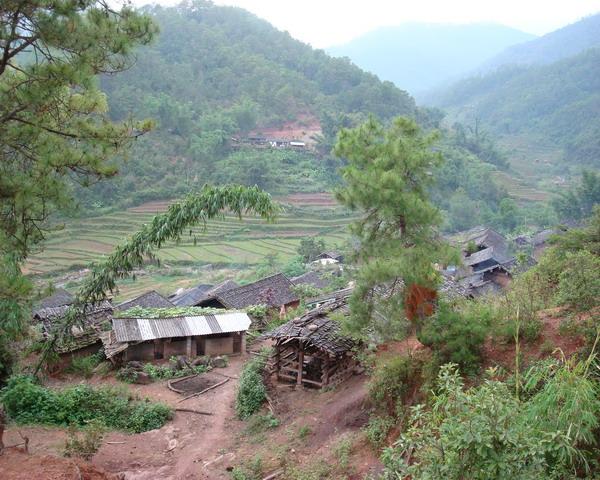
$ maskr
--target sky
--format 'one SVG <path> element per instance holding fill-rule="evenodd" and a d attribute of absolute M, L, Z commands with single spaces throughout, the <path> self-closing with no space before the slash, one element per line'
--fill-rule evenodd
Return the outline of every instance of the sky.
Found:
<path fill-rule="evenodd" d="M 361 1 L 351 0 L 215 0 L 216 4 L 242 7 L 267 20 L 281 30 L 287 30 L 292 36 L 317 48 L 322 48 L 342 44 L 362 34 L 382 26 L 392 26 L 407 22 L 448 23 L 455 24 L 490 22 L 503 24 L 534 34 L 541 35 L 578 20 L 584 16 L 600 12 L 600 0 L 365 0 Z M 158 3 L 162 5 L 175 5 L 181 0 L 132 0 L 138 6 L 148 3 Z"/>

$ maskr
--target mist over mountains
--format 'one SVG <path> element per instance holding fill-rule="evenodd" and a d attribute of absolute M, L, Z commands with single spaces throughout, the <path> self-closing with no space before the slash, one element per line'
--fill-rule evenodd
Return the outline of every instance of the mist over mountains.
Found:
<path fill-rule="evenodd" d="M 452 25 L 417 23 L 408 23 L 397 26 L 376 29 L 343 45 L 333 47 L 326 49 L 331 55 L 350 58 L 356 65 L 377 75 L 382 79 L 392 81 L 400 88 L 407 90 L 414 95 L 457 79 L 475 70 L 483 63 L 512 45 L 534 39 L 533 35 L 500 24 L 480 24 Z"/>

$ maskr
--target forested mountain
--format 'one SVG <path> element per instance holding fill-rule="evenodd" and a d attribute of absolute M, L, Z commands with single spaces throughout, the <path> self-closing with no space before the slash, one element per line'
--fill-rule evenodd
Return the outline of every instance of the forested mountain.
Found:
<path fill-rule="evenodd" d="M 597 119 L 600 108 L 600 47 L 548 65 L 534 66 L 507 66 L 487 75 L 467 79 L 442 92 L 434 102 L 438 106 L 450 109 L 455 119 L 471 123 L 477 118 L 488 130 L 500 135 L 534 134 L 564 151 L 564 166 L 575 165 L 600 166 L 600 124 Z"/>
<path fill-rule="evenodd" d="M 442 25 L 436 24 L 408 23 L 400 26 L 380 28 L 370 32 L 343 45 L 329 48 L 328 51 L 335 56 L 348 57 L 360 67 L 377 74 L 380 78 L 394 82 L 397 86 L 415 94 L 446 83 L 469 73 L 486 61 L 509 46 L 532 39 L 534 36 L 512 28 L 496 24 Z"/>
<path fill-rule="evenodd" d="M 270 127 L 277 129 L 291 122 L 296 124 L 296 130 L 321 133 L 322 153 L 328 154 L 336 131 L 341 126 L 349 126 L 373 114 L 385 120 L 400 115 L 417 116 L 415 102 L 407 93 L 342 59 L 335 59 L 296 40 L 248 12 L 238 8 L 216 6 L 207 1 L 199 0 L 171 8 L 149 7 L 145 9 L 161 28 L 156 43 L 136 51 L 137 62 L 134 67 L 116 76 L 102 78 L 101 86 L 108 96 L 111 116 L 115 119 L 130 117 L 156 119 L 156 130 L 140 139 L 114 181 L 99 184 L 79 198 L 89 206 L 110 206 L 137 203 L 153 198 L 172 198 L 208 181 L 235 181 L 259 185 L 266 188 L 301 182 L 305 189 L 325 190 L 335 169 L 331 157 L 322 158 L 300 152 L 265 151 L 232 152 L 229 144 L 232 136 L 245 136 L 250 132 L 259 133 Z M 290 170 L 295 174 L 282 178 L 283 172 Z"/>
<path fill-rule="evenodd" d="M 156 199 L 171 199 L 198 188 L 207 182 L 256 185 L 273 193 L 332 191 L 340 182 L 338 170 L 344 161 L 331 153 L 339 128 L 359 125 L 372 114 L 384 122 L 401 115 L 414 118 L 425 130 L 438 126 L 443 114 L 438 111 L 418 108 L 411 96 L 390 82 L 383 82 L 344 59 L 335 59 L 296 40 L 243 9 L 217 6 L 204 0 L 169 8 L 155 6 L 146 8 L 160 28 L 160 35 L 154 44 L 137 51 L 135 67 L 116 76 L 101 78 L 101 85 L 109 100 L 111 114 L 116 120 L 130 117 L 155 119 L 157 125 L 154 131 L 139 138 L 115 177 L 87 188 L 75 186 L 82 213 L 125 207 Z M 506 160 L 489 139 L 475 138 L 459 128 L 445 131 L 440 144 L 448 159 L 434 193 L 437 204 L 448 213 L 447 228 L 452 229 L 484 221 L 504 229 L 504 220 L 499 213 L 500 203 L 508 193 L 493 182 L 493 170 L 506 167 Z M 302 135 L 313 139 L 312 148 L 296 151 L 287 149 L 240 147 L 231 139 L 253 136 L 281 136 Z M 473 208 L 466 219 L 457 219 L 463 212 L 456 209 L 460 202 Z"/>
<path fill-rule="evenodd" d="M 538 38 L 527 42 L 511 46 L 484 64 L 483 71 L 489 71 L 503 65 L 511 65 L 515 64 L 522 65 L 547 64 L 578 54 L 589 48 L 600 46 L 600 13 L 588 17 Z"/>

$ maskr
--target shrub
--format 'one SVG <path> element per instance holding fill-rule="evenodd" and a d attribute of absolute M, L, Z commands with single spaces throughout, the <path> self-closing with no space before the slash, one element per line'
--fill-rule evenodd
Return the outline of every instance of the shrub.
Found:
<path fill-rule="evenodd" d="M 132 401 L 127 392 L 116 388 L 93 388 L 88 385 L 79 385 L 61 390 L 51 390 L 36 384 L 31 377 L 15 376 L 10 379 L 7 386 L 0 393 L 0 399 L 8 416 L 18 423 L 44 424 L 66 426 L 85 426 L 92 422 L 97 422 L 105 427 L 135 432 L 137 433 L 161 427 L 171 416 L 171 410 L 167 405 L 145 401 Z"/>
<path fill-rule="evenodd" d="M 63 454 L 67 457 L 77 457 L 89 461 L 101 446 L 104 434 L 104 428 L 99 422 L 95 421 L 90 423 L 80 431 L 71 425 L 68 430 Z"/>
<path fill-rule="evenodd" d="M 266 398 L 267 393 L 266 388 L 263 382 L 262 372 L 266 363 L 266 355 L 255 358 L 246 363 L 241 373 L 237 393 L 235 406 L 237 415 L 241 419 L 246 419 L 259 410 Z"/>
<path fill-rule="evenodd" d="M 371 416 L 367 425 L 363 429 L 367 438 L 373 447 L 377 449 L 381 448 L 395 422 L 393 418 L 391 417 Z"/>
<path fill-rule="evenodd" d="M 600 304 L 600 257 L 587 251 L 579 251 L 579 252 L 567 255 L 566 264 L 566 268 L 559 274 L 559 282 L 557 296 L 559 303 L 568 305 L 577 310 L 589 310 Z"/>
<path fill-rule="evenodd" d="M 102 360 L 99 355 L 93 354 L 95 355 L 91 355 L 83 357 L 74 356 L 71 361 L 71 363 L 66 370 L 69 373 L 82 376 L 85 378 L 90 378 L 93 374 L 96 367 L 100 364 Z"/>
<path fill-rule="evenodd" d="M 121 381 L 128 383 L 135 383 L 138 378 L 138 371 L 128 366 L 126 366 L 117 371 L 116 378 Z"/>
<path fill-rule="evenodd" d="M 252 435 L 256 435 L 264 432 L 269 429 L 276 428 L 280 423 L 279 419 L 271 413 L 265 415 L 255 414 L 249 417 L 247 425 L 245 429 L 245 433 Z"/>
<path fill-rule="evenodd" d="M 421 363 L 418 359 L 411 357 L 394 356 L 396 357 L 386 357 L 380 360 L 376 365 L 369 386 L 369 394 L 376 408 L 381 411 L 385 411 L 388 415 L 394 415 L 397 411 L 397 406 L 404 403 L 409 395 L 414 391 L 415 386 L 419 384 L 420 377 Z"/>
<path fill-rule="evenodd" d="M 473 372 L 478 369 L 481 358 L 481 348 L 485 339 L 488 328 L 480 319 L 473 316 L 452 311 L 448 305 L 442 303 L 437 312 L 424 325 L 418 335 L 420 342 L 431 347 L 437 357 L 444 363 L 450 362 L 458 364 L 464 372 Z"/>

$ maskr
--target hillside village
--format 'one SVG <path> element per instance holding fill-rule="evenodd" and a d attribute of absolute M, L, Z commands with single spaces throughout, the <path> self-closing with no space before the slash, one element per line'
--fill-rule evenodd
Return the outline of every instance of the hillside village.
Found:
<path fill-rule="evenodd" d="M 472 23 L 473 18 L 499 18 L 492 4 L 452 4 L 452 25 L 408 21 L 417 6 L 344 4 L 332 17 L 329 2 L 292 11 L 281 2 L 271 4 L 266 21 L 253 0 L 246 9 L 205 0 L 186 0 L 177 5 L 86 1 L 70 2 L 0 1 L 0 480 L 481 480 L 594 479 L 600 476 L 600 186 L 598 128 L 600 13 L 578 4 L 546 4 L 544 15 L 508 4 L 501 7 L 514 24 Z M 387 22 L 339 47 L 317 48 L 298 32 L 335 39 L 358 18 L 361 30 L 368 28 L 367 8 Z M 448 18 L 448 12 L 425 0 L 426 18 Z M 516 28 L 518 22 L 547 26 L 536 34 Z"/>

